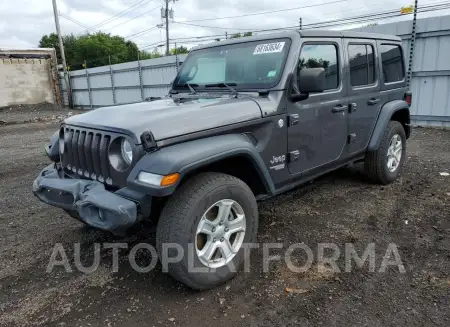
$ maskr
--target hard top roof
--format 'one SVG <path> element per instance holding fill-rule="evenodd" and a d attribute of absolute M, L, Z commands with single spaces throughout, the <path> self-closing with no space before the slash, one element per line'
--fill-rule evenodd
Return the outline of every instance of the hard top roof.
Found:
<path fill-rule="evenodd" d="M 318 38 L 322 37 L 327 38 L 348 38 L 371 39 L 378 39 L 398 42 L 402 41 L 400 37 L 392 35 L 363 32 L 346 31 L 324 30 L 305 30 L 287 31 L 253 36 L 247 37 L 224 40 L 225 41 L 214 42 L 194 47 L 192 50 L 195 50 L 223 45 L 265 40 L 269 39 L 286 38 L 311 37 Z"/>

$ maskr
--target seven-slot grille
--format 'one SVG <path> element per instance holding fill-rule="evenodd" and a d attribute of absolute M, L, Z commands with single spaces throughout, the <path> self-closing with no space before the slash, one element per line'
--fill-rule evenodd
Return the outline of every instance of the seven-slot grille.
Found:
<path fill-rule="evenodd" d="M 108 157 L 108 148 L 111 141 L 111 135 L 100 131 L 91 130 L 68 126 L 64 127 L 64 152 L 61 160 L 67 173 L 76 174 L 82 177 L 97 180 L 103 183 L 113 184 Z"/>

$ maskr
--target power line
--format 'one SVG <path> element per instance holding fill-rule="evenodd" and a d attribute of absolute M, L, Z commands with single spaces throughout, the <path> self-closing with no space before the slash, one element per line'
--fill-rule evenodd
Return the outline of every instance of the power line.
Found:
<path fill-rule="evenodd" d="M 217 26 L 209 26 L 194 24 L 182 22 L 173 21 L 173 23 L 184 25 L 194 26 L 198 27 L 209 28 L 223 29 L 228 30 L 237 30 L 248 31 L 248 29 L 238 28 L 233 28 Z"/>
<path fill-rule="evenodd" d="M 154 43 L 141 46 L 141 48 L 139 49 L 143 50 L 154 47 L 155 46 L 164 46 L 164 42 L 166 41 L 163 41 L 159 40 L 161 41 L 157 42 Z"/>
<path fill-rule="evenodd" d="M 88 26 L 68 16 L 67 16 L 64 14 L 60 12 L 59 11 L 59 16 L 60 16 L 80 26 L 86 28 L 88 28 Z"/>
<path fill-rule="evenodd" d="M 194 24 L 183 22 L 174 22 L 174 23 L 183 25 L 187 25 L 200 27 L 207 28 L 213 28 L 229 30 L 234 30 L 251 31 L 255 32 L 264 31 L 269 31 L 287 29 L 295 28 L 297 26 L 293 26 L 282 28 L 278 28 L 258 30 L 253 30 L 250 28 L 236 28 L 232 27 L 214 26 Z M 374 14 L 365 14 L 361 16 L 343 18 L 331 21 L 322 22 L 318 22 L 304 25 L 302 26 L 312 26 L 320 24 L 334 22 L 338 22 L 346 20 L 359 18 L 363 18 L 375 15 L 380 15 L 388 13 L 398 13 L 398 9 L 393 9 L 391 10 L 378 13 Z M 442 2 L 440 3 L 436 3 L 432 5 L 419 7 L 422 8 L 427 8 L 433 6 L 448 4 L 447 2 Z M 398 15 L 403 15 L 402 13 Z"/>
<path fill-rule="evenodd" d="M 147 14 L 161 7 L 159 6 L 154 8 L 153 8 L 148 11 L 145 12 L 124 22 L 118 24 L 114 26 L 104 30 L 105 31 L 111 30 L 117 27 L 127 23 L 142 16 Z"/>
<path fill-rule="evenodd" d="M 389 10 L 391 11 L 386 11 L 358 16 L 339 19 L 328 21 L 307 24 L 302 26 L 314 28 L 334 26 L 342 24 L 346 24 L 360 22 L 362 18 L 367 21 L 372 20 L 390 18 L 400 16 L 410 15 L 408 14 L 402 14 L 397 10 Z M 450 5 L 448 2 L 445 2 L 427 6 L 418 7 L 418 11 L 424 12 L 442 9 L 447 9 L 446 7 Z M 352 20 L 358 20 L 354 22 Z"/>
<path fill-rule="evenodd" d="M 304 29 L 311 29 L 341 25 L 355 24 L 379 19 L 383 19 L 408 15 L 410 14 L 402 14 L 397 10 L 392 10 L 390 11 L 385 11 L 376 13 L 350 17 L 328 21 L 319 22 L 303 25 Z M 170 44 L 174 44 L 176 42 L 183 44 L 197 43 L 204 42 L 213 41 L 220 37 L 223 38 L 224 34 L 216 34 L 214 35 L 209 35 L 194 37 L 178 38 L 170 39 Z M 443 2 L 430 5 L 422 6 L 417 9 L 420 13 L 438 10 L 450 9 L 450 4 L 447 2 Z M 273 31 L 291 29 L 298 29 L 298 25 L 277 28 L 256 30 L 252 31 L 248 29 L 244 29 L 249 32 L 258 32 Z M 161 41 L 150 44 L 140 46 L 140 51 L 154 47 L 159 47 L 164 46 L 164 42 Z M 157 26 L 136 33 L 128 37 L 156 28 Z M 90 62 L 100 59 L 98 58 L 87 61 Z M 118 53 L 117 55 L 122 53 Z"/>
<path fill-rule="evenodd" d="M 158 28 L 158 25 L 156 25 L 148 29 L 132 34 L 124 37 L 125 38 L 129 38 L 127 39 L 132 38 L 138 36 L 142 36 L 142 35 L 147 33 L 155 29 L 156 28 Z"/>
<path fill-rule="evenodd" d="M 308 24 L 304 24 L 302 28 L 306 29 L 319 28 L 340 25 L 354 24 L 356 23 L 380 19 L 390 18 L 395 17 L 409 15 L 407 14 L 401 14 L 396 10 L 392 10 L 390 11 L 385 11 L 377 13 L 344 18 L 335 20 L 319 22 Z M 446 9 L 450 8 L 450 4 L 444 2 L 442 3 L 437 3 L 433 5 L 419 7 L 418 10 L 420 12 L 426 12 L 430 11 Z M 195 37 L 185 37 L 170 39 L 173 41 L 194 40 L 201 41 L 200 39 L 215 37 L 223 37 L 223 34 L 214 34 L 210 35 L 207 35 Z M 246 31 L 251 32 L 258 32 L 273 31 L 291 29 L 298 29 L 298 25 L 284 27 L 268 29 L 257 30 L 245 29 Z M 229 29 L 234 29 L 230 27 Z"/>
<path fill-rule="evenodd" d="M 267 14 L 281 12 L 295 10 L 308 8 L 321 6 L 331 4 L 345 2 L 348 0 L 337 0 L 323 3 L 304 6 L 291 8 L 281 9 L 272 11 L 268 11 L 255 13 L 247 14 L 232 16 L 222 17 L 210 18 L 194 20 L 186 21 L 187 22 L 193 22 L 208 21 L 226 19 L 234 18 L 238 18 L 252 16 Z"/>
<path fill-rule="evenodd" d="M 153 0 L 141 0 L 124 10 L 113 16 L 97 24 L 90 27 L 89 26 L 89 30 L 95 29 L 101 26 L 109 23 L 119 18 L 125 14 L 127 14 L 137 9 L 142 7 Z M 141 4 L 141 3 L 145 1 L 147 1 L 145 3 Z"/>

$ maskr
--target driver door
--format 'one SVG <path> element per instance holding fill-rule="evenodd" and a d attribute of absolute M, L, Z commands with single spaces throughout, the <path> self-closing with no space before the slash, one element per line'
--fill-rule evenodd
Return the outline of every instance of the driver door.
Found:
<path fill-rule="evenodd" d="M 340 158 L 347 144 L 347 123 L 348 103 L 346 95 L 346 87 L 342 81 L 343 72 L 342 65 L 343 60 L 342 43 L 340 38 L 332 39 L 306 39 L 302 45 L 296 70 L 293 76 L 297 77 L 302 68 L 324 68 L 326 77 L 326 89 L 320 93 L 311 93 L 308 99 L 296 103 L 288 102 L 288 113 L 289 117 L 288 134 L 289 172 L 293 174 L 306 173 L 310 170 L 336 160 Z"/>

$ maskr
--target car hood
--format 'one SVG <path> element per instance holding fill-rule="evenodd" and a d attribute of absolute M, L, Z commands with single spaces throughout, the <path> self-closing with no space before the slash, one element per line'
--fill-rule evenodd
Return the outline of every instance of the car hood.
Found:
<path fill-rule="evenodd" d="M 259 106 L 251 97 L 233 98 L 226 98 L 198 99 L 187 99 L 180 101 L 175 101 L 170 98 L 154 101 L 100 108 L 80 115 L 73 116 L 65 120 L 64 124 L 90 127 L 99 129 L 132 132 L 138 141 L 143 131 L 150 131 L 156 140 L 160 140 L 172 137 L 255 119 L 263 117 Z"/>

